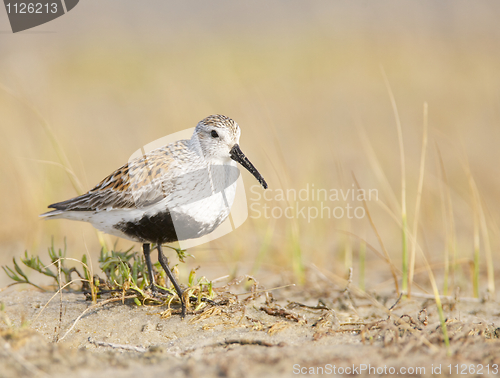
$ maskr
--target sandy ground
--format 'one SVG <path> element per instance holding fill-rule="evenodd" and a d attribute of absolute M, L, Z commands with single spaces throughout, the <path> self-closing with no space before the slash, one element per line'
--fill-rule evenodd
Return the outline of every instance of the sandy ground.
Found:
<path fill-rule="evenodd" d="M 208 305 L 196 315 L 190 314 L 183 320 L 175 313 L 170 316 L 166 306 L 137 306 L 131 301 L 117 301 L 94 307 L 80 293 L 63 293 L 62 298 L 58 295 L 46 306 L 53 294 L 31 289 L 9 288 L 0 293 L 0 300 L 3 305 L 0 347 L 0 377 L 106 377 L 118 373 L 120 377 L 153 376 L 178 377 L 208 376 L 237 377 L 286 377 L 298 375 L 339 375 L 343 373 L 358 375 L 399 375 L 413 372 L 415 376 L 456 375 L 456 370 L 467 375 L 496 376 L 500 374 L 495 366 L 500 363 L 500 306 L 495 302 L 443 299 L 451 343 L 448 357 L 439 325 L 435 304 L 429 299 L 401 299 L 393 309 L 388 311 L 397 301 L 395 294 L 366 296 L 361 293 L 316 282 L 303 288 L 292 287 L 274 291 L 273 298 L 264 294 L 253 296 L 245 295 L 237 297 L 221 290 L 217 299 L 223 304 L 216 306 Z M 230 287 L 229 292 L 238 293 L 244 291 L 241 287 Z"/>

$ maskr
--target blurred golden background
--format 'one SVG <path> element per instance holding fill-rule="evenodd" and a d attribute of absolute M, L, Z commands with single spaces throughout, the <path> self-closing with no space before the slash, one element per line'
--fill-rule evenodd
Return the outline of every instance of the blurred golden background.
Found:
<path fill-rule="evenodd" d="M 384 76 L 384 71 L 397 105 L 405 151 L 408 227 L 412 232 L 421 158 L 424 101 L 428 104 L 428 138 L 417 242 L 428 258 L 442 290 L 444 270 L 450 268 L 449 294 L 458 285 L 464 295 L 473 295 L 472 274 L 475 249 L 479 257 L 480 296 L 489 288 L 487 266 L 498 268 L 499 245 L 500 79 L 500 4 L 496 2 L 441 1 L 437 2 L 362 1 L 310 2 L 286 1 L 236 3 L 232 1 L 193 1 L 185 4 L 169 1 L 84 0 L 67 15 L 32 30 L 12 35 L 4 12 L 0 10 L 0 151 L 1 193 L 0 265 L 10 264 L 13 257 L 21 257 L 25 251 L 43 256 L 53 237 L 55 246 L 62 247 L 66 238 L 68 255 L 77 258 L 88 252 L 96 265 L 100 246 L 92 225 L 62 220 L 42 222 L 37 217 L 48 205 L 77 195 L 49 134 L 35 110 L 45 119 L 85 192 L 128 159 L 135 150 L 160 137 L 191 127 L 210 114 L 225 114 L 236 120 L 242 128 L 241 147 L 273 189 L 302 189 L 308 187 L 345 190 L 354 188 L 353 173 L 361 188 L 378 190 L 380 200 L 367 202 L 371 217 L 396 268 L 402 267 L 401 197 L 401 162 L 396 118 Z M 306 269 L 313 264 L 346 279 L 349 266 L 353 268 L 353 283 L 373 289 L 393 289 L 390 268 L 370 247 L 366 251 L 366 274 L 360 261 L 360 237 L 383 253 L 369 219 L 293 219 L 249 218 L 242 227 L 222 238 L 189 251 L 197 258 L 180 265 L 181 275 L 201 264 L 200 275 L 255 273 L 258 280 L 269 270 L 292 282 L 294 261 Z M 424 288 L 429 285 L 421 253 L 416 254 L 415 280 Z M 250 207 L 255 201 L 250 189 L 256 182 L 247 172 L 243 172 Z M 108 237 L 107 242 L 125 250 L 133 244 L 129 242 Z M 268 203 L 272 207 L 297 206 L 277 199 Z M 319 200 L 302 201 L 298 206 L 321 206 Z M 345 206 L 344 201 L 324 203 L 330 207 Z M 0 285 L 10 282 L 2 271 Z M 364 205 L 354 200 L 353 207 Z"/>

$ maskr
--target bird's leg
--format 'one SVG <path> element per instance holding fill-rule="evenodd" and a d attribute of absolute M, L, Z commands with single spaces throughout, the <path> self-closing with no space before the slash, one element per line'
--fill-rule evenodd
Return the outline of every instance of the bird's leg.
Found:
<path fill-rule="evenodd" d="M 149 285 L 147 287 L 152 291 L 153 295 L 153 296 L 158 293 L 166 294 L 170 293 L 169 292 L 157 286 L 155 282 L 153 271 L 153 266 L 151 261 L 150 252 L 151 252 L 150 245 L 149 243 L 144 243 L 143 246 L 143 251 L 148 272 Z"/>
<path fill-rule="evenodd" d="M 160 244 L 157 245 L 158 253 L 158 259 L 161 265 L 162 266 L 173 285 L 178 295 L 181 302 L 181 317 L 184 318 L 186 314 L 186 308 L 182 293 L 183 293 L 173 273 L 170 269 L 168 265 L 168 261 L 167 257 L 165 257 L 162 251 L 161 246 Z"/>
<path fill-rule="evenodd" d="M 148 243 L 144 243 L 143 246 L 143 251 L 147 268 L 148 272 L 148 273 L 149 284 L 151 288 L 152 290 L 154 286 L 155 288 L 155 282 L 153 273 L 153 269 L 150 254 L 150 244 Z"/>

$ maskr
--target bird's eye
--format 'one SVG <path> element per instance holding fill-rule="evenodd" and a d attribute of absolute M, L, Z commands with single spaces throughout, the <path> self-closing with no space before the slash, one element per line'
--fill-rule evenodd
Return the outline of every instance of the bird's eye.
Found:
<path fill-rule="evenodd" d="M 217 138 L 219 137 L 218 133 L 214 130 L 211 131 L 211 135 L 213 138 Z"/>

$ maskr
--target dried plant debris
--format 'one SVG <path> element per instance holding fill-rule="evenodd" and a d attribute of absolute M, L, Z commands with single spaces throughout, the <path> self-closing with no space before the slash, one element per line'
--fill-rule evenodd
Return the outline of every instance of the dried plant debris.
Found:
<path fill-rule="evenodd" d="M 290 327 L 290 323 L 285 321 L 279 321 L 271 326 L 267 331 L 267 332 L 269 335 L 273 335 L 286 329 Z"/>
<path fill-rule="evenodd" d="M 282 308 L 281 308 L 277 305 L 273 307 L 264 306 L 260 307 L 260 310 L 263 311 L 269 315 L 284 318 L 288 320 L 292 320 L 296 322 L 301 323 L 307 324 L 307 321 L 304 316 L 301 316 L 289 310 Z"/>
<path fill-rule="evenodd" d="M 382 342 L 385 347 L 391 345 L 395 346 L 412 348 L 423 344 L 432 349 L 444 345 L 444 337 L 439 322 L 429 326 L 425 309 L 418 313 L 415 318 L 408 314 L 404 314 L 398 317 L 394 316 L 384 319 L 372 322 L 361 327 L 357 330 L 361 335 L 363 343 L 367 342 L 371 343 Z M 495 326 L 482 323 L 465 322 L 454 319 L 447 319 L 446 324 L 449 338 L 454 348 L 458 348 L 470 342 L 487 339 L 498 338 L 500 333 Z"/>

